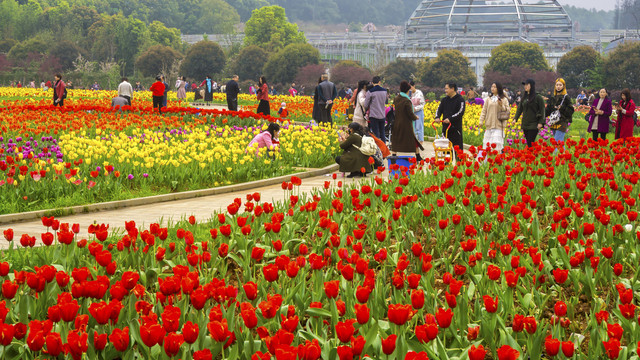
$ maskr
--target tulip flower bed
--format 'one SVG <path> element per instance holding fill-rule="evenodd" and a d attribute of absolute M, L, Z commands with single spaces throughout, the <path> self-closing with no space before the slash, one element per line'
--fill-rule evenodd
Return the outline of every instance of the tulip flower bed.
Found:
<path fill-rule="evenodd" d="M 142 102 L 131 111 L 117 112 L 111 110 L 107 99 L 81 100 L 71 100 L 62 110 L 51 107 L 48 100 L 30 101 L 15 101 L 0 110 L 0 213 L 11 213 L 76 205 L 212 187 L 267 178 L 297 172 L 296 167 L 319 168 L 331 164 L 338 149 L 338 143 L 333 131 L 320 127 L 295 126 L 284 123 L 280 134 L 281 150 L 271 157 L 262 152 L 258 157 L 253 151 L 245 152 L 247 145 L 257 133 L 266 129 L 268 122 L 276 119 L 246 112 L 234 112 L 211 110 L 203 111 L 193 108 L 168 107 L 166 114 L 153 113 L 149 102 Z"/>
<path fill-rule="evenodd" d="M 397 359 L 637 359 L 640 342 L 636 293 L 640 288 L 638 262 L 640 235 L 637 222 L 640 138 L 611 144 L 569 140 L 561 149 L 541 143 L 531 150 L 507 149 L 504 154 L 490 154 L 485 164 L 465 159 L 454 168 L 436 162 L 427 174 L 412 166 L 411 177 L 387 180 L 378 177 L 346 187 L 334 179 L 311 195 L 298 194 L 299 178 L 283 184 L 287 202 L 273 204 L 262 202 L 257 192 L 237 199 L 208 222 L 197 224 L 193 218 L 167 229 L 156 223 L 144 228 L 126 222 L 126 233 L 113 233 L 108 224 L 90 226 L 90 239 L 78 239 L 79 226 L 44 217 L 41 239 L 2 230 L 11 247 L 0 257 L 0 276 L 4 277 L 0 307 L 2 359 L 34 358 L 147 359 Z"/>

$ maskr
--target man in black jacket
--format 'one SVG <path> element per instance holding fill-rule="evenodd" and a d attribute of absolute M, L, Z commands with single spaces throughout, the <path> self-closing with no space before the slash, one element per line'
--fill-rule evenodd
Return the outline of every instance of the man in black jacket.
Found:
<path fill-rule="evenodd" d="M 446 96 L 442 99 L 435 115 L 436 121 L 442 117 L 443 128 L 442 132 L 446 133 L 447 127 L 451 126 L 448 132 L 448 137 L 455 149 L 456 145 L 462 152 L 464 150 L 463 143 L 462 122 L 465 110 L 465 100 L 461 95 L 457 93 L 457 85 L 453 83 L 449 83 L 444 86 Z"/>
<path fill-rule="evenodd" d="M 227 100 L 228 110 L 233 111 L 238 111 L 238 104 L 237 99 L 239 91 L 238 80 L 239 79 L 238 75 L 233 75 L 231 81 L 227 82 L 225 91 Z"/>

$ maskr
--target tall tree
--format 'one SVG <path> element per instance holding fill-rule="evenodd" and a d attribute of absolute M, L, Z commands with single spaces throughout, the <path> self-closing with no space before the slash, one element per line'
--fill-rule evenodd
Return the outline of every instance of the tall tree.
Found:
<path fill-rule="evenodd" d="M 199 6 L 200 11 L 197 23 L 200 30 L 204 33 L 222 34 L 231 33 L 233 30 L 234 25 L 240 22 L 240 17 L 235 9 L 222 0 L 201 0 Z"/>
<path fill-rule="evenodd" d="M 626 42 L 616 47 L 604 61 L 604 77 L 607 87 L 621 89 L 621 88 L 640 89 L 640 42 Z"/>
<path fill-rule="evenodd" d="M 188 51 L 186 56 L 181 65 L 180 72 L 188 78 L 197 79 L 203 78 L 208 75 L 213 76 L 220 73 L 225 66 L 226 58 L 222 48 L 216 43 L 207 40 L 203 40 L 191 46 Z"/>
<path fill-rule="evenodd" d="M 320 60 L 320 54 L 318 50 L 309 44 L 297 44 L 293 43 L 278 52 L 271 55 L 264 67 L 263 73 L 271 83 L 277 83 L 286 84 L 292 82 L 297 74 L 299 69 L 310 64 L 318 64 Z"/>
<path fill-rule="evenodd" d="M 331 74 L 331 81 L 337 84 L 342 84 L 353 87 L 361 80 L 371 81 L 371 74 L 370 70 L 361 66 L 360 64 L 353 61 L 341 61 L 334 65 L 330 72 Z"/>
<path fill-rule="evenodd" d="M 588 74 L 588 70 L 594 70 L 601 58 L 600 54 L 596 50 L 589 46 L 578 46 L 573 49 L 562 56 L 557 65 L 557 71 L 565 80 L 568 88 L 575 88 L 589 86 L 588 82 L 589 78 Z"/>
<path fill-rule="evenodd" d="M 235 58 L 234 64 L 232 67 L 232 71 L 239 76 L 241 80 L 251 79 L 257 81 L 258 78 L 262 73 L 263 68 L 268 58 L 268 53 L 263 49 L 254 45 L 243 47 Z"/>
<path fill-rule="evenodd" d="M 532 43 L 528 43 L 517 41 L 512 41 L 500 45 L 494 48 L 491 52 L 491 56 L 488 63 L 485 67 L 485 71 L 496 71 L 504 73 L 509 73 L 512 67 L 517 67 L 528 68 L 534 71 L 545 70 L 550 70 L 542 49 L 538 44 Z"/>
<path fill-rule="evenodd" d="M 396 60 L 387 65 L 383 70 L 382 76 L 383 75 L 385 84 L 390 87 L 397 87 L 404 80 L 409 81 L 416 77 L 417 73 L 417 64 L 413 60 L 397 59 Z"/>
<path fill-rule="evenodd" d="M 156 45 L 151 47 L 137 58 L 135 64 L 136 69 L 141 72 L 145 76 L 150 77 L 161 73 L 166 74 L 168 73 L 175 61 L 182 59 L 183 55 L 170 47 L 162 45 Z"/>
<path fill-rule="evenodd" d="M 470 66 L 469 60 L 458 50 L 441 50 L 435 59 L 427 59 L 421 65 L 419 71 L 421 83 L 430 87 L 440 87 L 449 82 L 453 82 L 460 86 L 464 87 L 477 85 L 477 78 Z"/>
<path fill-rule="evenodd" d="M 306 39 L 303 33 L 298 31 L 298 25 L 287 21 L 284 8 L 277 6 L 267 6 L 253 11 L 251 17 L 247 22 L 245 28 L 245 37 L 244 39 L 245 45 L 256 45 L 270 51 L 282 49 L 290 44 L 295 44 L 306 43 Z"/>

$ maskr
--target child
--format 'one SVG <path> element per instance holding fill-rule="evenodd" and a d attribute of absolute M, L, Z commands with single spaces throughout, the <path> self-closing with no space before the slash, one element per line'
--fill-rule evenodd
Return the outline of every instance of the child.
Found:
<path fill-rule="evenodd" d="M 288 110 L 286 108 L 286 103 L 282 101 L 280 109 L 278 110 L 278 114 L 279 114 L 281 118 L 287 118 L 288 114 Z"/>

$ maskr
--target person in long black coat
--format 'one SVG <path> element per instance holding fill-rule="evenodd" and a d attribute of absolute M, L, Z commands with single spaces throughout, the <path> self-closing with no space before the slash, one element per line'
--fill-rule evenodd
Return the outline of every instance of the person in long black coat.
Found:
<path fill-rule="evenodd" d="M 418 119 L 413 110 L 413 105 L 407 93 L 411 88 L 410 84 L 406 81 L 402 81 L 400 85 L 400 94 L 394 99 L 395 115 L 391 135 L 391 149 L 394 156 L 398 152 L 415 152 L 417 161 L 422 161 L 420 151 L 422 147 L 415 135 L 413 128 L 413 122 Z"/>

